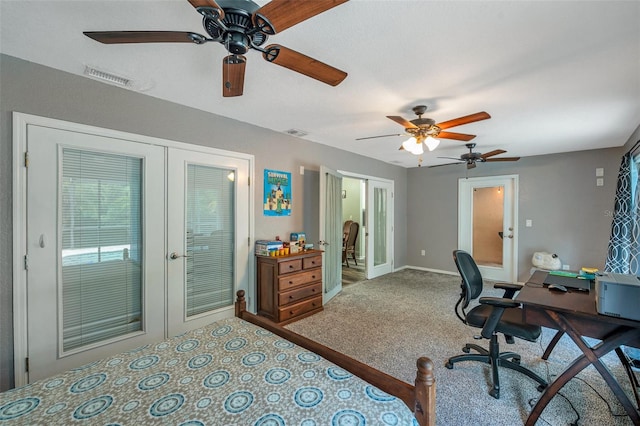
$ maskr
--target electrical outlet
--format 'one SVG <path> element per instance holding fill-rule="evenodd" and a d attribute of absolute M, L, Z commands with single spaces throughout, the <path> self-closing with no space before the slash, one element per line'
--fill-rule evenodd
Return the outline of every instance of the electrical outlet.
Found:
<path fill-rule="evenodd" d="M 563 264 L 562 267 L 563 270 L 570 270 L 570 265 Z"/>
<path fill-rule="evenodd" d="M 426 251 L 424 250 L 425 249 L 421 250 L 421 256 L 425 256 L 426 255 Z"/>

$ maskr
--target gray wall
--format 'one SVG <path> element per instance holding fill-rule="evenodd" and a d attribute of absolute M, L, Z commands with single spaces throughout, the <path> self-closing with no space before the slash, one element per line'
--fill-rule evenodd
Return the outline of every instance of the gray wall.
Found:
<path fill-rule="evenodd" d="M 575 268 L 586 266 L 603 268 L 606 257 L 617 179 L 623 148 L 607 149 L 528 157 L 513 163 L 480 164 L 468 173 L 469 177 L 508 175 L 519 175 L 518 262 L 518 280 L 525 280 L 529 276 L 533 253 L 537 251 L 547 251 L 558 254 L 563 263 Z M 451 271 L 456 271 L 452 258 L 452 251 L 457 248 L 457 230 L 458 180 L 465 177 L 465 165 L 452 165 L 447 167 L 409 169 L 408 183 L 408 230 L 407 253 L 408 265 Z M 596 167 L 604 167 L 604 186 L 597 188 L 595 172 Z M 525 219 L 533 220 L 533 227 L 525 227 Z M 420 249 L 426 249 L 426 256 L 420 256 Z"/>
<path fill-rule="evenodd" d="M 255 238 L 272 238 L 276 235 L 287 236 L 290 232 L 309 231 L 309 241 L 317 241 L 319 166 L 323 165 L 355 173 L 382 177 L 396 181 L 395 208 L 396 213 L 395 234 L 395 265 L 406 264 L 406 169 L 323 145 L 313 143 L 237 121 L 161 100 L 7 56 L 1 54 L 0 59 L 0 272 L 0 391 L 13 386 L 12 281 L 12 112 L 15 111 L 128 132 L 251 154 L 255 155 Z M 283 218 L 266 217 L 262 213 L 263 172 L 265 168 L 292 172 L 292 193 L 294 210 L 291 216 Z M 299 175 L 299 166 L 305 166 L 305 175 Z"/>

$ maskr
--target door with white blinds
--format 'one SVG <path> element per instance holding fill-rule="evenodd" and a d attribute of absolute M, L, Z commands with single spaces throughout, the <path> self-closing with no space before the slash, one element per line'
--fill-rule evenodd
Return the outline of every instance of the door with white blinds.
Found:
<path fill-rule="evenodd" d="M 29 381 L 37 380 L 111 354 L 161 339 L 165 336 L 164 319 L 164 148 L 118 139 L 33 125 L 28 125 L 29 166 L 27 170 L 26 249 L 28 261 L 27 280 Z"/>
<path fill-rule="evenodd" d="M 367 196 L 368 200 L 367 217 L 367 251 L 366 255 L 367 269 L 367 278 L 370 279 L 393 272 L 393 182 L 389 181 L 378 181 L 369 179 L 367 182 Z"/>
<path fill-rule="evenodd" d="M 249 160 L 220 155 L 170 148 L 168 152 L 168 221 L 171 225 L 168 229 L 168 315 L 169 335 L 174 335 L 209 323 L 215 320 L 233 315 L 235 291 L 240 288 L 248 288 L 249 280 L 247 266 L 249 259 L 249 183 Z"/>

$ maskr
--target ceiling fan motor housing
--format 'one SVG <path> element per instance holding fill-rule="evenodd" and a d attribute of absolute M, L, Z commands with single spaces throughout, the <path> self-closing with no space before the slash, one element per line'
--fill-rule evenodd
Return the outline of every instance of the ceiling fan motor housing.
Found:
<path fill-rule="evenodd" d="M 219 0 L 218 3 L 224 11 L 224 18 L 222 22 L 226 28 L 219 27 L 218 20 L 210 16 L 205 15 L 203 21 L 204 28 L 213 39 L 218 39 L 230 53 L 240 55 L 244 54 L 250 49 L 252 45 L 259 46 L 265 43 L 268 38 L 268 36 L 255 27 L 252 21 L 252 15 L 260 7 L 252 1 L 241 0 L 229 1 Z"/>

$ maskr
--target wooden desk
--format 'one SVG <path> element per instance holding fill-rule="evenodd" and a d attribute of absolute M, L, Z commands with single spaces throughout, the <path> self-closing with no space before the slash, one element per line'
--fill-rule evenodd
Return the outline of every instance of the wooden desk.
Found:
<path fill-rule="evenodd" d="M 523 315 L 526 322 L 564 331 L 584 353 L 570 363 L 562 374 L 545 389 L 524 425 L 533 426 L 549 402 L 564 385 L 587 366 L 593 364 L 620 402 L 635 425 L 640 425 L 640 414 L 606 366 L 600 361 L 601 357 L 623 345 L 640 347 L 640 322 L 597 314 L 595 299 L 595 291 L 592 287 L 591 292 L 570 291 L 566 293 L 551 291 L 542 286 L 548 272 L 536 271 L 518 294 L 515 300 L 522 303 Z M 582 337 L 591 337 L 602 341 L 591 347 Z"/>

